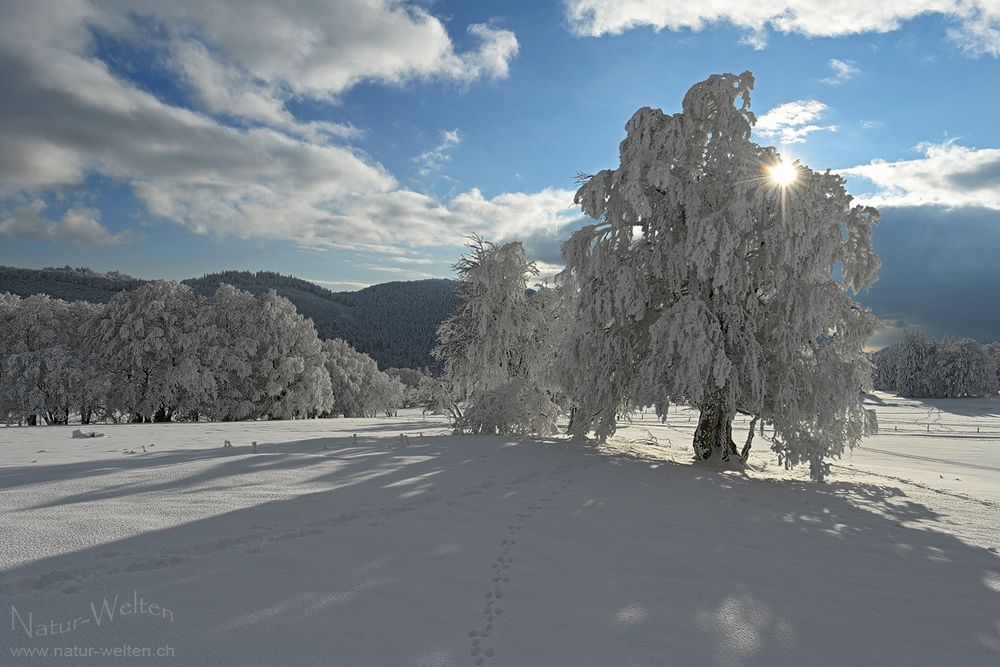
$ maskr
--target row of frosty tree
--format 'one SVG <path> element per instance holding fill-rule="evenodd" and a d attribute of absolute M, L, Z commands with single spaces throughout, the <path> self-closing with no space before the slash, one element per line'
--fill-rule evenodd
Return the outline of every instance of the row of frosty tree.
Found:
<path fill-rule="evenodd" d="M 847 296 L 875 283 L 879 262 L 872 246 L 872 227 L 879 219 L 875 208 L 854 206 L 840 175 L 813 171 L 798 163 L 784 167 L 795 179 L 768 177 L 781 159 L 774 148 L 759 146 L 750 139 L 755 118 L 749 107 L 753 76 L 716 74 L 687 92 L 681 113 L 670 115 L 650 108 L 639 109 L 628 122 L 617 169 L 584 176 L 575 200 L 596 223 L 581 228 L 561 247 L 566 266 L 553 288 L 528 289 L 537 271 L 518 242 L 497 246 L 474 238 L 470 253 L 455 266 L 460 280 L 457 313 L 440 328 L 436 355 L 445 367 L 437 402 L 450 408 L 457 428 L 470 433 L 553 433 L 559 414 L 569 414 L 569 435 L 609 438 L 620 420 L 638 407 L 653 406 L 663 418 L 672 402 L 698 406 L 701 414 L 692 445 L 698 458 L 746 459 L 757 420 L 767 420 L 775 431 L 770 445 L 785 466 L 808 462 L 812 478 L 821 479 L 828 470 L 827 458 L 839 455 L 877 427 L 873 413 L 864 409 L 858 393 L 871 385 L 871 366 L 862 345 L 878 328 L 878 319 Z M 753 416 L 749 437 L 741 449 L 732 439 L 732 422 L 737 412 Z"/>
<path fill-rule="evenodd" d="M 393 412 L 403 401 L 404 386 L 378 369 L 374 360 L 340 340 L 321 341 L 311 321 L 297 313 L 293 303 L 271 291 L 259 297 L 224 284 L 211 297 L 197 297 L 187 285 L 159 281 L 120 294 L 106 305 L 64 301 L 40 295 L 23 298 L 0 293 L 0 418 L 9 423 L 67 423 L 73 414 L 86 424 L 93 420 L 130 421 L 285 419 L 337 414 L 353 417 Z"/>
<path fill-rule="evenodd" d="M 939 341 L 929 340 L 925 334 L 917 330 L 906 330 L 901 340 L 875 353 L 875 388 L 896 393 L 904 397 L 923 398 L 958 398 L 996 394 L 1000 388 L 1000 343 L 981 344 L 972 339 L 945 338 Z"/>

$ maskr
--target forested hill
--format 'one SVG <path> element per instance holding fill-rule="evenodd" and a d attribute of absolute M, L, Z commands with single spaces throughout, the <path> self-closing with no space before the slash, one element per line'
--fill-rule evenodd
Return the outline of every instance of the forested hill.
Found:
<path fill-rule="evenodd" d="M 118 292 L 136 289 L 147 281 L 116 272 L 99 273 L 86 268 L 73 268 L 68 266 L 60 268 L 29 269 L 0 266 L 0 292 L 8 292 L 24 297 L 34 294 L 42 293 L 68 301 L 87 301 L 101 303 L 106 303 Z"/>
<path fill-rule="evenodd" d="M 454 281 L 437 279 L 379 284 L 354 292 L 334 292 L 307 281 L 271 272 L 226 271 L 184 281 L 198 294 L 211 294 L 219 284 L 227 283 L 257 295 L 272 289 L 295 304 L 300 313 L 313 320 L 322 339 L 343 338 L 357 349 L 372 356 L 382 368 L 395 367 L 424 368 L 434 364 L 430 354 L 435 342 L 436 328 L 454 311 Z M 67 300 L 107 302 L 118 292 L 136 288 L 147 281 L 115 272 L 104 274 L 85 269 L 64 268 L 30 269 L 0 267 L 0 292 L 9 292 L 23 296 L 40 293 Z"/>
<path fill-rule="evenodd" d="M 436 329 L 454 310 L 454 281 L 438 279 L 377 284 L 355 292 L 334 292 L 307 281 L 270 272 L 246 272 L 228 271 L 183 281 L 200 294 L 211 294 L 219 284 L 226 283 L 255 294 L 271 289 L 292 301 L 303 315 L 312 319 L 321 337 L 325 339 L 343 338 L 356 348 L 374 357 L 381 368 L 394 367 L 422 368 L 435 365 L 429 353 L 435 344 Z"/>

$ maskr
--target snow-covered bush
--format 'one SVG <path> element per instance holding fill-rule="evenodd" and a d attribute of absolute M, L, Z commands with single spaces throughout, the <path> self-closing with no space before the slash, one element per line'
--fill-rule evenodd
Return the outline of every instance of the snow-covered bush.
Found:
<path fill-rule="evenodd" d="M 456 423 L 461 418 L 462 414 L 457 393 L 446 379 L 427 376 L 421 380 L 416 397 L 417 403 L 426 411 L 435 414 L 448 414 Z"/>
<path fill-rule="evenodd" d="M 857 396 L 870 382 L 870 365 L 861 348 L 877 327 L 877 319 L 847 296 L 874 283 L 879 263 L 871 242 L 871 228 L 879 218 L 874 208 L 853 206 L 838 174 L 815 172 L 798 163 L 783 167 L 795 180 L 780 186 L 768 171 L 782 162 L 776 150 L 750 141 L 755 117 L 749 110 L 753 76 L 715 75 L 693 87 L 684 98 L 681 113 L 670 115 L 651 108 L 640 108 L 628 122 L 617 168 L 586 178 L 575 199 L 597 223 L 581 228 L 562 246 L 567 268 L 561 275 L 572 315 L 564 360 L 563 383 L 575 406 L 569 432 L 580 435 L 593 431 L 602 439 L 614 432 L 618 416 L 636 406 L 652 405 L 664 416 L 671 402 L 684 401 L 702 409 L 693 444 L 698 458 L 737 453 L 730 435 L 733 416 L 738 410 L 774 423 L 773 448 L 786 466 L 808 461 L 813 478 L 823 478 L 827 459 L 856 444 L 872 425 Z"/>
<path fill-rule="evenodd" d="M 485 435 L 517 435 L 530 434 L 546 436 L 557 432 L 556 421 L 562 412 L 560 406 L 555 403 L 548 394 L 526 378 L 514 378 L 495 388 L 474 393 L 465 412 L 456 425 L 463 432 Z"/>

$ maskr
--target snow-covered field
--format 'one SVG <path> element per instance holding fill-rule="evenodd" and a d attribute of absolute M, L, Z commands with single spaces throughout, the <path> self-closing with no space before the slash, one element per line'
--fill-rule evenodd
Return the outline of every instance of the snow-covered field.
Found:
<path fill-rule="evenodd" d="M 1000 664 L 1000 400 L 913 401 L 880 394 L 874 400 L 883 432 L 837 463 L 828 484 L 804 482 L 805 471 L 783 472 L 759 436 L 746 474 L 692 465 L 689 442 L 697 418 L 680 408 L 663 424 L 639 417 L 603 448 L 561 441 L 449 436 L 445 423 L 413 414 L 393 419 L 101 426 L 105 439 L 72 439 L 73 426 L 0 429 L 0 664 L 401 665 Z M 171 654 L 160 658 L 136 657 L 145 650 Z M 48 650 L 49 656 L 24 656 L 31 649 Z M 77 657 L 53 657 L 56 647 Z"/>

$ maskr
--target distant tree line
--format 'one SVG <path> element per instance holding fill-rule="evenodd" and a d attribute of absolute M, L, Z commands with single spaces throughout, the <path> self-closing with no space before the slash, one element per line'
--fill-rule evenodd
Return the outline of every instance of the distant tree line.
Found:
<path fill-rule="evenodd" d="M 271 289 L 291 301 L 299 313 L 312 320 L 322 339 L 343 338 L 355 348 L 373 357 L 382 369 L 393 367 L 420 369 L 436 365 L 431 356 L 437 327 L 454 312 L 454 281 L 434 279 L 378 284 L 353 292 L 334 292 L 312 282 L 272 272 L 224 271 L 182 281 L 198 296 L 210 297 L 220 285 L 228 284 L 259 297 Z M 0 290 L 24 297 L 36 294 L 44 294 L 69 301 L 109 302 L 117 293 L 135 289 L 150 282 L 115 272 L 100 273 L 84 268 L 67 267 L 60 268 L 32 269 L 0 267 Z"/>
<path fill-rule="evenodd" d="M 225 284 L 206 297 L 195 294 L 189 286 L 173 282 L 151 282 L 118 294 L 107 303 L 69 302 L 39 294 L 23 298 L 7 293 L 0 294 L 0 418 L 9 423 L 67 424 L 76 415 L 84 425 L 96 421 L 154 422 L 212 420 L 285 419 L 330 416 L 360 417 L 393 412 L 405 402 L 405 383 L 379 370 L 374 360 L 341 340 L 321 341 L 312 322 L 299 314 L 293 304 L 273 291 L 257 296 Z"/>
<path fill-rule="evenodd" d="M 892 392 L 905 397 L 920 398 L 957 398 L 995 394 L 1000 390 L 1000 343 L 981 344 L 970 338 L 946 338 L 934 341 L 918 330 L 906 330 L 901 340 L 875 353 L 874 385 L 876 389 Z"/>

